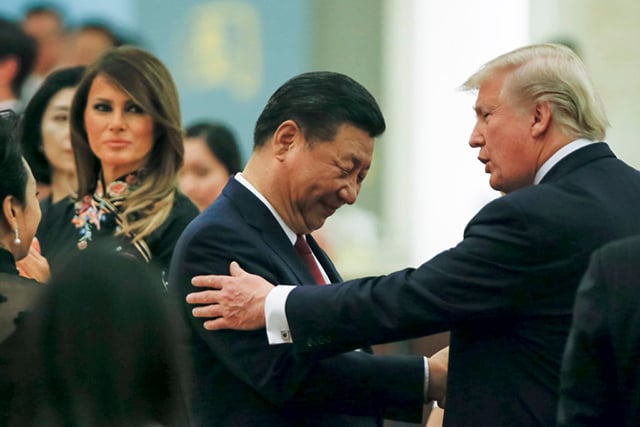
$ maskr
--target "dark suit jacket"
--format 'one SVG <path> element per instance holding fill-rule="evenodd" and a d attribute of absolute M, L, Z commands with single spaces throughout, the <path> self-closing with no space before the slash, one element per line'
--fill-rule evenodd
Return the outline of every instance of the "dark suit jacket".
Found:
<path fill-rule="evenodd" d="M 451 329 L 447 408 L 445 412 L 445 426 L 549 426 L 555 423 L 561 358 L 569 328 L 575 292 L 593 250 L 610 240 L 640 233 L 640 173 L 616 158 L 605 143 L 596 143 L 575 151 L 555 165 L 538 185 L 525 188 L 494 200 L 481 209 L 466 227 L 463 240 L 455 247 L 439 254 L 416 269 L 407 269 L 385 276 L 360 279 L 327 288 L 298 287 L 287 298 L 286 311 L 295 345 L 299 353 L 322 355 L 356 346 L 405 339 Z"/>
<path fill-rule="evenodd" d="M 268 426 L 371 426 L 380 424 L 378 417 L 392 417 L 417 422 L 421 421 L 424 393 L 424 369 L 422 357 L 373 356 L 364 352 L 353 351 L 320 361 L 297 355 L 290 344 L 272 346 L 268 344 L 265 330 L 247 332 L 231 331 L 207 332 L 202 325 L 202 320 L 193 318 L 190 313 L 192 308 L 184 302 L 186 294 L 197 289 L 190 285 L 191 276 L 202 274 L 228 274 L 230 261 L 235 260 L 245 269 L 279 283 L 313 282 L 313 278 L 282 229 L 265 205 L 235 179 L 231 179 L 216 202 L 190 224 L 178 242 L 171 267 L 169 286 L 183 303 L 185 316 L 189 324 L 191 353 L 194 359 L 196 382 L 194 408 L 196 425 L 225 426 L 263 425 Z M 340 277 L 327 256 L 310 237 L 310 246 L 332 280 L 339 281 Z"/>
<path fill-rule="evenodd" d="M 578 289 L 571 328 L 562 366 L 558 426 L 640 426 L 640 312 L 638 305 L 640 298 L 640 235 L 611 243 L 594 253 L 589 268 Z"/>

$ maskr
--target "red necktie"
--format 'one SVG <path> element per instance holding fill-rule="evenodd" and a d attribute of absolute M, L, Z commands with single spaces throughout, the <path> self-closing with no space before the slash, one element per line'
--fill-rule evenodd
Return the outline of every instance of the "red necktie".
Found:
<path fill-rule="evenodd" d="M 308 269 L 311 273 L 316 281 L 317 284 L 321 285 L 325 285 L 326 283 L 319 268 L 315 258 L 308 243 L 303 235 L 298 235 L 294 246 L 296 250 L 303 260 Z"/>

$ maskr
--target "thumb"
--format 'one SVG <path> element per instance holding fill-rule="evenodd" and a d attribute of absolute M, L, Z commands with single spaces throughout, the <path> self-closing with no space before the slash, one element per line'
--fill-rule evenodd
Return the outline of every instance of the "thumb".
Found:
<path fill-rule="evenodd" d="M 232 261 L 230 265 L 230 272 L 231 276 L 235 276 L 233 277 L 239 276 L 244 273 L 246 273 L 245 270 L 242 269 L 236 261 Z"/>
<path fill-rule="evenodd" d="M 40 243 L 38 239 L 38 238 L 34 236 L 33 238 L 31 247 L 33 247 L 39 254 L 41 251 Z"/>

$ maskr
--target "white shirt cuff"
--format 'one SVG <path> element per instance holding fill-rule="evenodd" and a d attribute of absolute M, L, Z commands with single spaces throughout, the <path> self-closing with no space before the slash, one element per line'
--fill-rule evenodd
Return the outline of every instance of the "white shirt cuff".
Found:
<path fill-rule="evenodd" d="M 286 300 L 289 294 L 297 286 L 280 285 L 273 288 L 266 297 L 264 310 L 265 314 L 267 336 L 269 344 L 273 344 L 293 343 L 285 311 Z"/>
<path fill-rule="evenodd" d="M 427 402 L 430 400 L 428 397 L 429 375 L 429 367 L 428 358 L 424 356 L 424 401 Z"/>

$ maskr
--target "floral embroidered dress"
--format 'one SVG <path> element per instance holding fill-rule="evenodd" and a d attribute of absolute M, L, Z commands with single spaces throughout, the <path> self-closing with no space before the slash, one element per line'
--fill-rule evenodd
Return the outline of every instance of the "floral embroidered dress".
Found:
<path fill-rule="evenodd" d="M 67 198 L 51 206 L 47 211 L 40 224 L 37 235 L 40 240 L 43 255 L 48 259 L 53 272 L 69 259 L 73 259 L 73 254 L 88 247 L 98 241 L 111 241 L 114 250 L 153 264 L 159 268 L 163 276 L 167 277 L 170 260 L 176 241 L 186 226 L 198 213 L 197 208 L 181 193 L 177 191 L 171 212 L 163 224 L 151 234 L 142 239 L 135 239 L 132 234 L 115 236 L 123 223 L 121 215 L 123 204 L 129 195 L 138 188 L 144 177 L 140 172 L 126 175 L 106 185 L 100 179 L 93 194 L 87 195 L 77 200 Z"/>
<path fill-rule="evenodd" d="M 94 194 L 85 196 L 75 203 L 75 214 L 71 222 L 78 231 L 78 240 L 77 245 L 80 250 L 86 249 L 95 236 L 105 229 L 112 235 L 120 230 L 122 225 L 121 208 L 128 195 L 139 187 L 139 179 L 137 174 L 130 174 L 107 185 L 105 191 L 103 181 L 99 180 Z M 131 255 L 142 257 L 147 262 L 151 261 L 152 255 L 146 242 L 142 239 L 134 241 L 135 236 L 129 234 L 130 243 L 136 249 L 136 253 Z M 126 250 L 122 245 L 118 245 L 115 250 L 120 251 Z"/>

